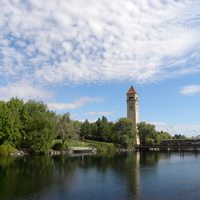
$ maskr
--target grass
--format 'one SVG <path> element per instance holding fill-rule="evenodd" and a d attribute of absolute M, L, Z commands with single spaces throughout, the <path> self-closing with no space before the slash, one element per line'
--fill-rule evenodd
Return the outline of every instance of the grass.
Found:
<path fill-rule="evenodd" d="M 94 147 L 101 146 L 112 146 L 115 144 L 106 142 L 95 141 L 89 140 L 82 141 L 79 141 L 69 140 L 71 141 L 66 141 L 66 145 L 69 147 L 83 147 L 96 146 Z M 56 139 L 55 141 L 54 139 L 54 144 L 56 143 L 60 143 L 63 142 L 59 139 Z"/>

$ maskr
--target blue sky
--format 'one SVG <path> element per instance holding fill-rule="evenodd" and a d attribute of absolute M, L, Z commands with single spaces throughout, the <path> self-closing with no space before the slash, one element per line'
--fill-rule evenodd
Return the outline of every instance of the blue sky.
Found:
<path fill-rule="evenodd" d="M 140 121 L 155 124 L 157 130 L 167 131 L 171 134 L 183 134 L 187 136 L 200 135 L 200 126 L 199 115 L 200 105 L 199 101 L 200 97 L 200 6 L 199 0 L 119 0 L 112 1 L 102 0 L 55 0 L 41 1 L 29 0 L 25 1 L 15 0 L 1 0 L 0 7 L 0 100 L 7 101 L 12 97 L 17 97 L 26 101 L 30 99 L 40 100 L 46 103 L 50 109 L 60 113 L 70 112 L 73 119 L 83 121 L 87 119 L 92 122 L 105 115 L 110 121 L 115 121 L 121 117 L 126 117 L 126 93 L 132 84 L 139 95 Z"/>

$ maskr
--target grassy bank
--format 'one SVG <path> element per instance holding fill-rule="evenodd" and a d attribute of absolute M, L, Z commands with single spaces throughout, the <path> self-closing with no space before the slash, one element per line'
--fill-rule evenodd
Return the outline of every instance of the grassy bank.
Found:
<path fill-rule="evenodd" d="M 66 141 L 66 146 L 69 147 L 88 147 L 92 146 L 96 148 L 100 151 L 109 150 L 114 150 L 116 149 L 113 143 L 103 142 L 97 141 L 87 140 L 83 141 L 79 141 L 69 140 L 71 141 Z M 58 139 L 56 140 L 54 140 L 54 145 L 58 143 L 61 143 L 62 141 Z"/>

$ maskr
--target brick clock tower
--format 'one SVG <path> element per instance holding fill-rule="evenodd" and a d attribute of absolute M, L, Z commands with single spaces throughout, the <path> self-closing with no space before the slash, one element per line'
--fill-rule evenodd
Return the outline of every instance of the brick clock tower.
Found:
<path fill-rule="evenodd" d="M 135 129 L 136 127 L 136 126 L 139 121 L 139 108 L 138 108 L 139 106 L 138 95 L 136 91 L 132 85 L 129 90 L 126 94 L 127 100 L 126 99 L 127 103 L 127 118 L 128 118 L 132 119 L 135 125 Z M 140 144 L 139 136 L 137 134 L 136 137 L 136 144 Z"/>

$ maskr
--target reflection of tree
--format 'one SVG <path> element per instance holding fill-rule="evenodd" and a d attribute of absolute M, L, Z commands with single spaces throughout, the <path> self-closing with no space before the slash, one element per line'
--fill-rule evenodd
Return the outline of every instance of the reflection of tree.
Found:
<path fill-rule="evenodd" d="M 134 153 L 135 152 L 114 153 L 116 152 L 110 153 L 106 152 L 102 152 L 95 155 L 96 156 L 84 157 L 84 165 L 81 167 L 85 169 L 85 173 L 87 174 L 87 170 L 90 170 L 90 168 L 94 168 L 98 171 L 95 173 L 98 173 L 106 177 L 106 174 L 108 170 L 112 170 L 112 173 L 116 175 L 114 175 L 116 179 L 118 179 L 119 184 L 121 184 L 124 186 L 123 184 L 126 184 L 127 194 L 130 196 L 124 197 L 124 199 L 128 199 L 131 197 L 135 197 L 139 186 L 139 182 L 138 177 L 136 173 L 138 173 L 136 169 L 136 165 L 137 165 L 136 161 L 136 157 Z"/>
<path fill-rule="evenodd" d="M 147 152 L 142 152 L 141 150 L 140 155 L 140 166 L 143 167 L 143 166 L 154 167 L 157 163 L 160 157 L 160 153 L 158 152 L 149 152 L 151 151 Z"/>
<path fill-rule="evenodd" d="M 61 200 L 63 194 L 66 196 L 72 194 L 72 191 L 76 191 L 77 184 L 82 192 L 84 192 L 83 187 L 87 188 L 86 181 L 92 188 L 94 184 L 94 189 L 98 189 L 95 184 L 100 185 L 101 186 L 104 182 L 107 188 L 106 182 L 111 182 L 108 184 L 112 184 L 112 187 L 124 188 L 125 192 L 122 194 L 127 195 L 122 199 L 133 199 L 138 194 L 140 185 L 140 169 L 146 167 L 150 167 L 154 169 L 160 159 L 170 159 L 170 152 L 163 153 L 159 152 L 142 152 L 106 153 L 102 152 L 94 155 L 82 155 L 68 156 L 64 155 L 58 156 L 26 156 L 22 157 L 0 156 L 0 199 L 8 199 L 27 198 L 31 196 L 32 199 L 38 195 L 43 191 L 49 191 L 50 188 L 57 192 Z M 100 180 L 102 183 L 91 182 Z M 92 177 L 97 175 L 97 179 Z M 109 194 L 109 189 L 105 193 Z M 93 174 L 91 177 L 91 170 Z M 149 173 L 147 169 L 146 173 Z"/>
<path fill-rule="evenodd" d="M 73 181 L 75 169 L 78 167 L 78 161 L 71 162 L 69 157 L 65 156 L 56 156 L 52 157 L 48 156 L 33 156 L 15 157 L 1 156 L 0 159 L 0 199 L 6 199 L 15 197 L 15 198 L 28 196 L 35 195 L 39 192 L 52 184 L 58 185 L 63 184 L 66 180 Z"/>

